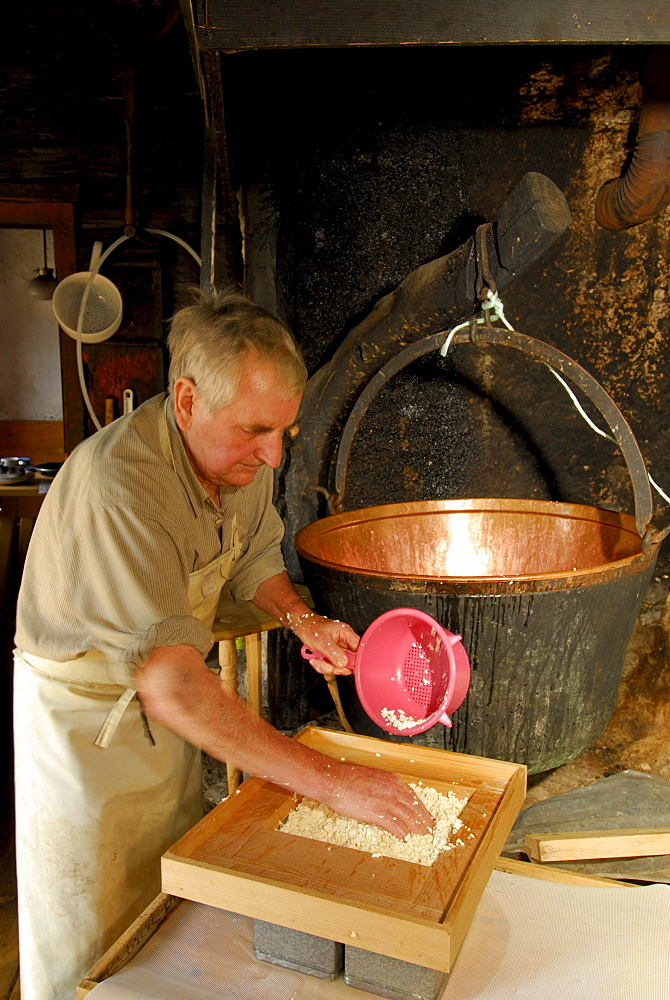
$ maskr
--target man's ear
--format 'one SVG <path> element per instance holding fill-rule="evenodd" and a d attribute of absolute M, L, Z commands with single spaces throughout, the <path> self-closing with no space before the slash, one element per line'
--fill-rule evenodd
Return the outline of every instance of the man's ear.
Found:
<path fill-rule="evenodd" d="M 196 387 L 192 380 L 185 377 L 176 378 L 173 388 L 173 402 L 175 418 L 178 428 L 182 431 L 188 431 L 192 425 L 194 405 L 196 394 Z"/>

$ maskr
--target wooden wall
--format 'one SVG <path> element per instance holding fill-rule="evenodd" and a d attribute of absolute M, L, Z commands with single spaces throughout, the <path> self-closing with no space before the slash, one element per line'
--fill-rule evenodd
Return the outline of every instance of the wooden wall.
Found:
<path fill-rule="evenodd" d="M 19 456 L 29 457 L 33 463 L 55 462 L 64 461 L 65 457 L 63 425 L 62 421 L 0 421 L 0 457 Z"/>

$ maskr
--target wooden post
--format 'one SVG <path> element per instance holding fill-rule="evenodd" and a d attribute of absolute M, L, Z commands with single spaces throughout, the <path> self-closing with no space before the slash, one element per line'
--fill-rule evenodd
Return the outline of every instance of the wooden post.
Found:
<path fill-rule="evenodd" d="M 247 700 L 248 707 L 258 714 L 262 716 L 262 673 L 261 650 L 261 638 L 260 633 L 254 633 L 245 637 L 246 666 Z"/>
<path fill-rule="evenodd" d="M 218 659 L 220 667 L 220 681 L 223 689 L 233 694 L 238 694 L 237 652 L 234 638 L 219 641 L 218 648 Z M 226 761 L 228 790 L 230 796 L 239 786 L 241 779 L 241 772 L 231 761 Z"/>

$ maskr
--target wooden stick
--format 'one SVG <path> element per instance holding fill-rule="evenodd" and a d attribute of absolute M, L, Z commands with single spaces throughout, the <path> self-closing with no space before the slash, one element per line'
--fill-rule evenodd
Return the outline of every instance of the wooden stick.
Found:
<path fill-rule="evenodd" d="M 538 864 L 533 864 L 526 861 L 519 861 L 505 857 L 499 856 L 495 866 L 496 870 L 505 873 L 518 875 L 561 884 L 569 884 L 585 886 L 597 886 L 610 888 L 633 887 L 633 883 L 623 881 L 607 877 L 586 875 L 559 868 L 548 868 Z"/>
<path fill-rule="evenodd" d="M 670 827 L 612 830 L 599 830 L 570 833 L 527 834 L 525 840 L 529 855 L 533 860 L 545 862 L 576 860 L 653 856 L 670 854 Z"/>
<path fill-rule="evenodd" d="M 339 720 L 343 727 L 344 731 L 353 734 L 354 731 L 348 722 L 345 715 L 339 694 L 336 675 L 332 674 L 326 674 L 324 675 L 326 681 L 332 698 L 338 713 Z"/>
<path fill-rule="evenodd" d="M 261 646 L 261 637 L 259 633 L 255 633 L 245 636 L 246 668 L 247 700 L 247 706 L 258 715 L 262 715 L 262 669 Z"/>
<path fill-rule="evenodd" d="M 130 925 L 88 972 L 85 979 L 81 981 L 77 987 L 77 1000 L 82 1000 L 101 982 L 105 980 L 125 966 L 130 959 L 140 950 L 173 910 L 182 903 L 182 899 L 175 896 L 160 893 Z"/>

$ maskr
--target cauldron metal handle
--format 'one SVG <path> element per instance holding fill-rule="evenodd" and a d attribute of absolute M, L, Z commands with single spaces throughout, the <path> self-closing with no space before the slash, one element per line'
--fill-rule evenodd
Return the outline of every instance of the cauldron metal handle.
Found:
<path fill-rule="evenodd" d="M 645 464 L 635 437 L 628 423 L 612 399 L 594 378 L 576 362 L 552 346 L 522 333 L 492 326 L 473 324 L 453 334 L 452 344 L 474 343 L 495 344 L 513 347 L 529 355 L 534 359 L 549 364 L 580 388 L 604 417 L 623 455 L 632 483 L 637 531 L 646 542 L 650 542 L 653 529 L 650 525 L 653 509 L 651 489 Z M 372 401 L 388 381 L 408 364 L 422 356 L 440 348 L 446 339 L 447 333 L 442 331 L 410 345 L 383 366 L 373 377 L 359 396 L 345 424 L 339 443 L 335 468 L 335 493 L 329 502 L 331 513 L 342 509 L 351 447 L 361 421 Z"/>

